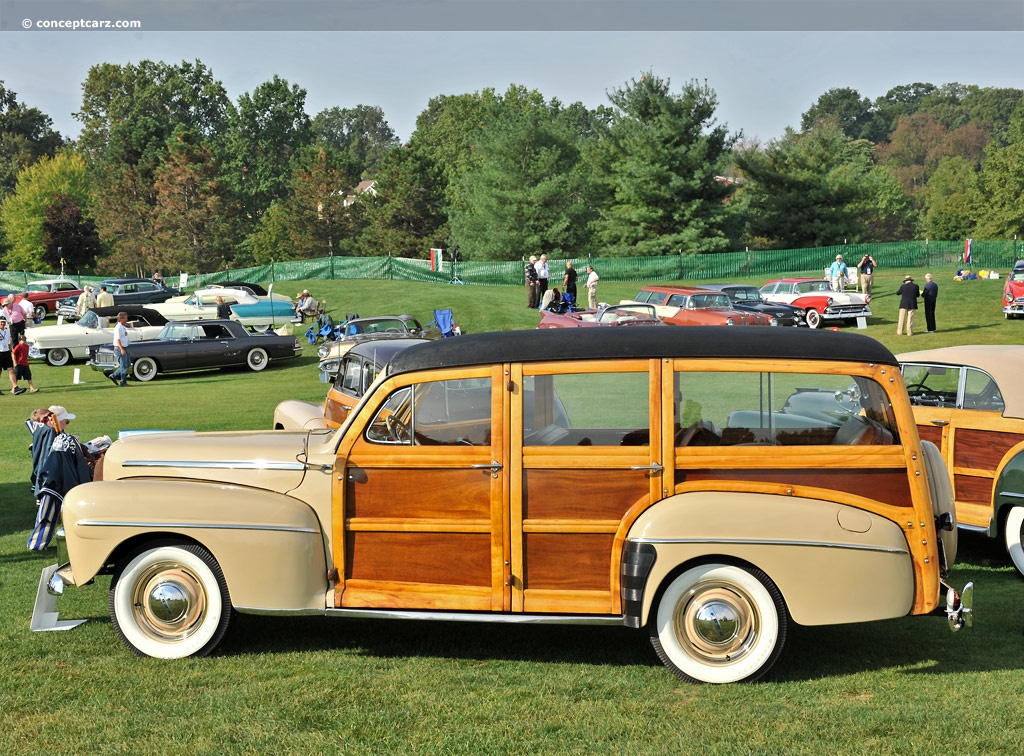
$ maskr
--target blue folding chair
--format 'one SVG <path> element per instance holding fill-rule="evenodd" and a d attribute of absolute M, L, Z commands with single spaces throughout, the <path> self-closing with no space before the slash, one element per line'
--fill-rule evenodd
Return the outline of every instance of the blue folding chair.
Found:
<path fill-rule="evenodd" d="M 434 320 L 428 326 L 436 326 L 440 331 L 443 338 L 455 336 L 453 311 L 450 309 L 434 309 Z"/>

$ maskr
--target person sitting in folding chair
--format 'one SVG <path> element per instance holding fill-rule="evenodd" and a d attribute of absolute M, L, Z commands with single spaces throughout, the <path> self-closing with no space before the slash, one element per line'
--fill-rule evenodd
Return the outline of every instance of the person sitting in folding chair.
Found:
<path fill-rule="evenodd" d="M 441 332 L 443 338 L 451 337 L 456 335 L 454 327 L 454 317 L 451 309 L 445 309 L 441 310 L 434 310 L 435 320 L 429 325 L 436 325 Z"/>
<path fill-rule="evenodd" d="M 301 320 L 308 318 L 316 317 L 318 306 L 317 302 L 310 294 L 308 290 L 304 289 L 299 295 L 295 310 L 297 318 Z"/>

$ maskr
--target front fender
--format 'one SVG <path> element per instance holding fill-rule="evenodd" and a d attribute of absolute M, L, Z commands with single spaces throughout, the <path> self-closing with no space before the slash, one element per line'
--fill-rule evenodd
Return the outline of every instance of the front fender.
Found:
<path fill-rule="evenodd" d="M 273 426 L 274 430 L 306 430 L 327 427 L 324 418 L 324 406 L 322 402 L 314 403 L 298 400 L 286 400 L 279 403 L 275 408 Z"/>
<path fill-rule="evenodd" d="M 1000 537 L 1002 525 L 1005 521 L 1006 515 L 1010 509 L 1016 506 L 1024 506 L 1024 441 L 1008 450 L 997 468 L 993 488 L 993 515 L 990 522 L 989 533 L 990 537 Z"/>
<path fill-rule="evenodd" d="M 203 545 L 217 560 L 225 576 L 232 604 L 239 609 L 295 610 L 324 608 L 328 585 L 325 542 L 320 524 L 311 508 L 302 501 L 283 494 L 229 485 L 185 480 L 137 479 L 88 483 L 74 488 L 64 500 L 62 516 L 73 583 L 81 586 L 109 567 L 116 570 L 130 551 L 151 540 L 177 537 Z"/>
<path fill-rule="evenodd" d="M 649 508 L 635 521 L 627 537 L 627 550 L 654 548 L 653 562 L 642 582 L 642 600 L 634 604 L 639 626 L 647 623 L 659 587 L 685 565 L 702 562 L 723 562 L 758 567 L 779 587 L 793 620 L 804 625 L 838 624 L 904 616 L 913 608 L 915 595 L 914 563 L 900 525 L 861 509 L 829 501 L 790 496 L 737 492 L 694 492 L 672 496 Z"/>

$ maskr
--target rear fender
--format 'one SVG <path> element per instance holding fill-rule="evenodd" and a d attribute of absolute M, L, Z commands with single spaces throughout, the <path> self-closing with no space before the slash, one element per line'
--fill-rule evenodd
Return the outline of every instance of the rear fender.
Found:
<path fill-rule="evenodd" d="M 1024 506 L 1024 441 L 1008 450 L 997 468 L 993 488 L 993 515 L 989 529 L 989 536 L 994 537 L 1000 537 L 1002 526 L 1010 509 L 1016 506 Z"/>
<path fill-rule="evenodd" d="M 81 586 L 112 566 L 115 572 L 128 553 L 148 542 L 171 537 L 200 544 L 212 554 L 223 570 L 234 607 L 271 610 L 324 609 L 328 584 L 325 541 L 319 521 L 308 504 L 287 495 L 229 485 L 182 480 L 136 479 L 83 484 L 73 489 L 65 499 L 62 516 L 73 583 Z"/>
<path fill-rule="evenodd" d="M 638 624 L 646 624 L 660 586 L 688 565 L 704 562 L 719 562 L 758 567 L 778 585 L 793 619 L 803 625 L 823 625 L 906 616 L 913 608 L 915 595 L 914 563 L 900 525 L 859 508 L 829 501 L 790 496 L 737 492 L 693 492 L 670 497 L 646 510 L 631 527 L 627 540 L 652 546 L 657 552 L 643 585 Z"/>

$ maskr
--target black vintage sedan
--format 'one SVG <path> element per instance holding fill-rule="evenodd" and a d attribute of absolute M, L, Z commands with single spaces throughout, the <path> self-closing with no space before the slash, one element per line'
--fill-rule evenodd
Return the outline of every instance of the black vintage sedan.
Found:
<path fill-rule="evenodd" d="M 802 308 L 780 303 L 768 302 L 756 286 L 743 284 L 705 284 L 701 283 L 699 288 L 719 291 L 728 295 L 735 309 L 765 314 L 776 318 L 779 326 L 798 326 L 804 323 L 805 312 Z"/>
<path fill-rule="evenodd" d="M 163 303 L 169 299 L 182 295 L 179 290 L 165 286 L 150 279 L 134 278 L 121 278 L 117 279 L 107 279 L 96 286 L 97 293 L 100 286 L 105 286 L 107 291 L 113 296 L 115 305 L 134 304 L 148 304 Z"/>
<path fill-rule="evenodd" d="M 301 345 L 296 337 L 252 332 L 236 321 L 219 319 L 206 320 L 172 321 L 165 326 L 159 339 L 129 344 L 128 351 L 134 377 L 143 382 L 152 380 L 159 373 L 177 372 L 229 367 L 245 366 L 254 371 L 261 371 L 273 360 L 297 357 L 301 352 Z M 88 364 L 94 369 L 108 374 L 118 366 L 118 356 L 112 344 L 104 344 L 94 350 Z"/>

